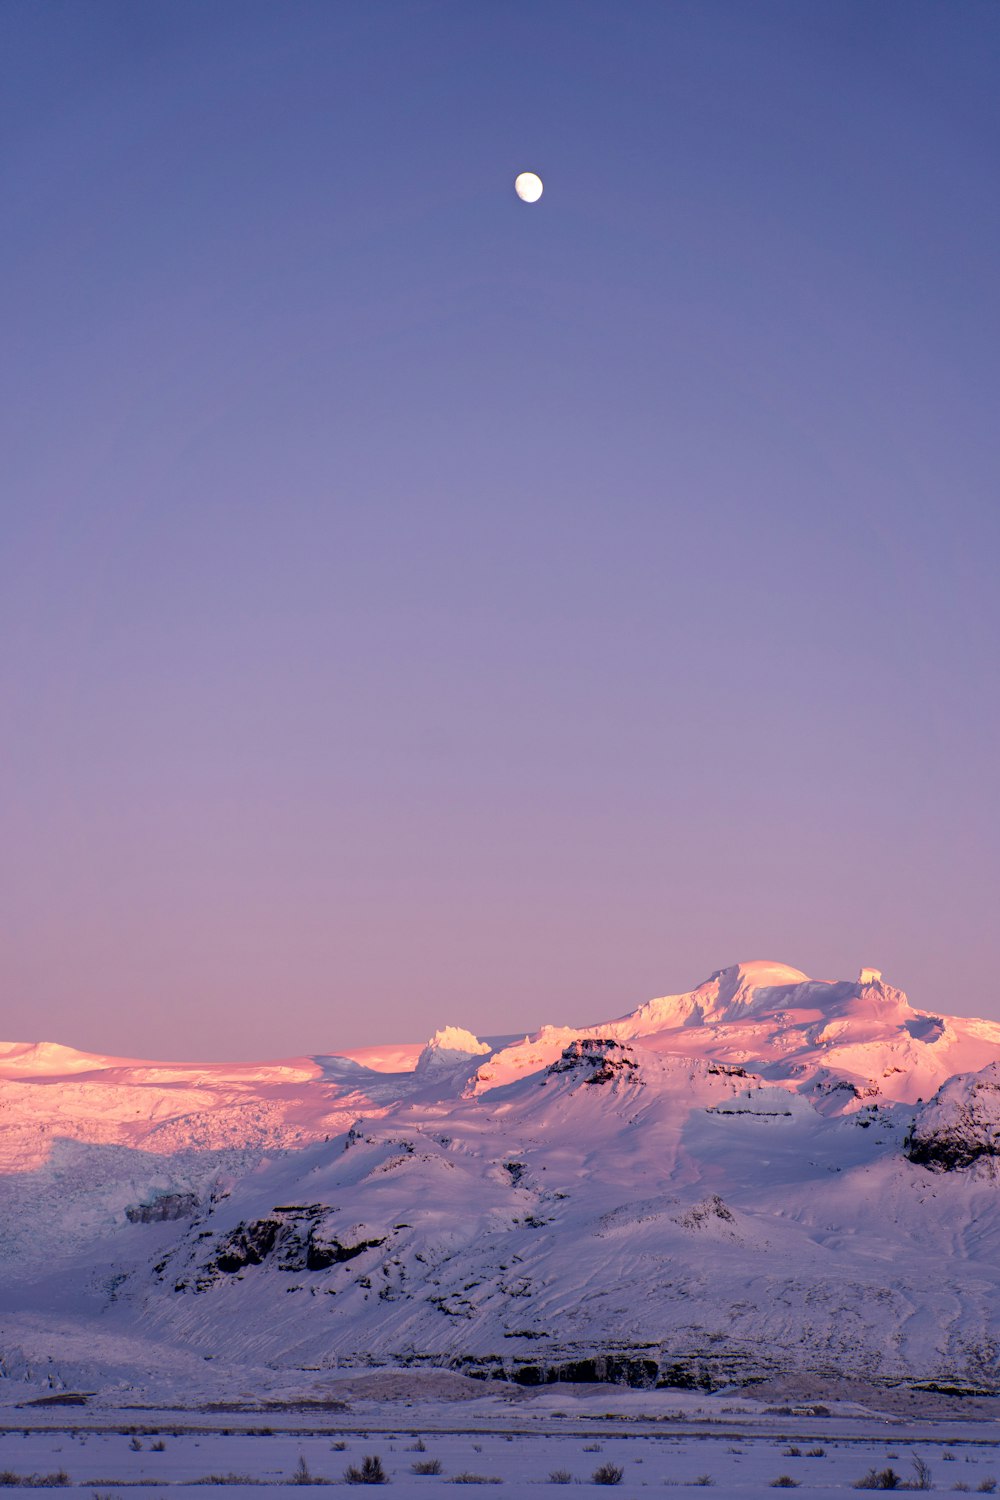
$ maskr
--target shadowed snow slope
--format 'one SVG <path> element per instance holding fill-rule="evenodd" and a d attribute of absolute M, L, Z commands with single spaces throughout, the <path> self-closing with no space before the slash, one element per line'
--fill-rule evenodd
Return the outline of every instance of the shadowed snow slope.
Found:
<path fill-rule="evenodd" d="M 493 1052 L 469 1032 L 448 1026 L 427 1043 L 236 1067 L 119 1061 L 45 1044 L 0 1047 L 0 1206 L 3 1212 L 0 1372 L 62 1384 L 123 1382 L 148 1391 L 196 1353 L 219 1361 L 213 1380 L 247 1381 L 250 1368 L 377 1360 L 455 1362 L 478 1373 L 718 1382 L 788 1370 L 853 1373 L 861 1354 L 868 1376 L 998 1387 L 1000 1211 L 993 1165 L 1000 1148 L 1000 1026 L 914 1010 L 902 993 L 883 983 L 815 981 L 778 963 L 749 963 L 722 970 L 690 992 L 654 1000 L 619 1018 L 585 1027 L 548 1028 Z"/>

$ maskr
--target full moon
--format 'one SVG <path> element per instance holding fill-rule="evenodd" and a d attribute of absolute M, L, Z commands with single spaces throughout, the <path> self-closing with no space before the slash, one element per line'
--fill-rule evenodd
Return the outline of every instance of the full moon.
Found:
<path fill-rule="evenodd" d="M 543 194 L 543 184 L 539 176 L 532 172 L 522 172 L 516 177 L 514 187 L 518 197 L 524 202 L 531 203 L 538 201 Z"/>

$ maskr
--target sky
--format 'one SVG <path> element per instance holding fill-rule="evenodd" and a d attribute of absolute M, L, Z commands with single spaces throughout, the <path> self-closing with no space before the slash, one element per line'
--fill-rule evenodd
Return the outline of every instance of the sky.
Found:
<path fill-rule="evenodd" d="M 134 1056 L 245 1059 L 423 1038 L 447 1023 L 489 1035 L 609 1018 L 741 959 L 774 958 L 829 979 L 875 964 L 920 1007 L 1000 1018 L 998 703 L 1000 395 L 1000 6 L 918 0 L 654 0 L 336 0 L 5 0 L 0 19 L 0 1035 Z M 512 192 L 518 171 L 542 175 L 544 198 L 529 207 Z"/>

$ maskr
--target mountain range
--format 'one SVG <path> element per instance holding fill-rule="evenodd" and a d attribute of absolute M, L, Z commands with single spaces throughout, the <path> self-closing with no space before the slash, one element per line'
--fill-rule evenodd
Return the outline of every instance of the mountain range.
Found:
<path fill-rule="evenodd" d="M 148 1062 L 87 1054 L 47 1042 L 0 1045 L 0 1388 L 87 1389 L 161 1399 L 179 1389 L 233 1395 L 346 1364 L 429 1364 L 532 1384 L 558 1379 L 717 1387 L 795 1376 L 817 1385 L 862 1375 L 868 1382 L 996 1392 L 1000 1387 L 1000 1209 L 994 1165 L 1000 1152 L 1000 1024 L 917 1009 L 873 969 L 853 981 L 817 981 L 782 964 L 752 961 L 720 970 L 690 992 L 658 998 L 614 1019 L 486 1041 L 451 1025 L 427 1041 L 243 1066 Z"/>

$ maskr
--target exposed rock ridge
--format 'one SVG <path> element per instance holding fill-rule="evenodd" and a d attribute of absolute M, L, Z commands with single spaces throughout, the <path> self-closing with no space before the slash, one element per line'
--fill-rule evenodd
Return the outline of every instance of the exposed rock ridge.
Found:
<path fill-rule="evenodd" d="M 562 1054 L 547 1070 L 548 1076 L 573 1072 L 582 1073 L 586 1084 L 603 1084 L 619 1076 L 633 1077 L 637 1074 L 639 1065 L 630 1049 L 621 1043 L 609 1038 L 584 1038 L 573 1042 L 563 1050 Z"/>
<path fill-rule="evenodd" d="M 916 1116 L 907 1145 L 907 1155 L 911 1161 L 934 1170 L 950 1171 L 968 1168 L 979 1161 L 992 1161 L 1000 1156 L 1000 1063 L 995 1062 L 976 1073 L 956 1076 L 946 1082 Z"/>

